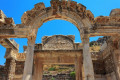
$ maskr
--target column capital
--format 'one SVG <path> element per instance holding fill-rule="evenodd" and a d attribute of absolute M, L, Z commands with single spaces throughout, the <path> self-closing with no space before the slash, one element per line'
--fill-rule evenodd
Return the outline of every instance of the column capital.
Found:
<path fill-rule="evenodd" d="M 87 43 L 86 42 L 88 43 L 89 42 L 89 38 L 90 34 L 89 35 L 90 31 L 88 27 L 84 27 L 84 29 L 83 27 L 81 32 L 80 36 L 81 34 L 81 39 L 83 43 Z"/>
<path fill-rule="evenodd" d="M 28 45 L 31 44 L 35 44 L 36 36 L 30 36 L 26 39 L 28 39 Z"/>
<path fill-rule="evenodd" d="M 82 43 L 84 44 L 85 43 L 89 43 L 89 34 L 83 34 L 81 37 Z"/>

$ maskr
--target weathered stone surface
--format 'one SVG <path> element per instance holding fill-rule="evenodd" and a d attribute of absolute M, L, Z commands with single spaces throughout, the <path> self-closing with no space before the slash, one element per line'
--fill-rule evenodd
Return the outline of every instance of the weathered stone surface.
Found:
<path fill-rule="evenodd" d="M 91 21 L 92 24 L 94 21 L 94 16 L 90 10 L 86 10 L 86 14 L 87 18 Z"/>
<path fill-rule="evenodd" d="M 45 7 L 44 3 L 39 3 L 35 4 L 35 6 L 33 10 L 41 10 L 45 9 Z"/>
<path fill-rule="evenodd" d="M 64 36 L 60 35 L 57 35 L 53 36 L 46 37 L 48 36 L 46 36 L 42 38 L 43 45 L 42 49 L 45 50 L 70 50 L 74 49 L 74 42 L 73 44 L 74 40 L 74 36 Z"/>
<path fill-rule="evenodd" d="M 120 16 L 120 9 L 113 9 L 110 14 L 110 16 L 118 16 L 116 17 Z"/>
<path fill-rule="evenodd" d="M 23 14 L 22 18 L 21 18 L 22 24 L 17 24 L 15 25 L 14 20 L 11 18 L 6 17 L 5 14 L 0 10 L 0 43 L 3 45 L 7 48 L 7 51 L 5 56 L 5 58 L 7 58 L 5 68 L 2 73 L 6 75 L 2 75 L 2 79 L 5 79 L 5 77 L 8 79 L 12 80 L 15 77 L 15 79 L 22 79 L 22 71 L 23 69 L 19 68 L 22 64 L 20 65 L 18 64 L 16 65 L 17 61 L 24 62 L 25 61 L 24 74 L 23 80 L 29 80 L 32 79 L 33 70 L 33 58 L 34 58 L 34 51 L 43 51 L 44 52 L 45 50 L 51 51 L 51 50 L 62 50 L 65 51 L 65 50 L 75 50 L 76 51 L 83 49 L 83 64 L 76 64 L 77 66 L 77 71 L 76 71 L 78 73 L 76 79 L 81 80 L 81 73 L 83 74 L 83 79 L 84 79 L 86 80 L 89 79 L 89 80 L 94 80 L 94 71 L 93 71 L 93 66 L 94 66 L 95 74 L 98 74 L 101 75 L 101 74 L 105 76 L 102 78 L 100 76 L 98 80 L 101 79 L 109 80 L 109 79 L 120 80 L 120 55 L 119 55 L 120 43 L 119 35 L 120 36 L 120 9 L 114 9 L 111 11 L 110 16 L 99 16 L 100 17 L 94 18 L 94 16 L 90 10 L 86 10 L 86 7 L 83 5 L 82 4 L 77 4 L 77 2 L 71 0 L 51 0 L 51 5 L 50 7 L 45 7 L 44 3 L 39 3 L 34 6 L 33 10 L 27 11 Z M 43 43 L 42 44 L 37 44 L 35 45 L 36 36 L 39 27 L 41 27 L 42 24 L 48 21 L 56 19 L 62 19 L 70 22 L 73 23 L 77 28 L 81 34 L 82 44 L 79 43 L 74 43 L 74 36 L 58 36 L 46 37 L 43 38 Z M 99 55 L 99 58 L 98 55 L 94 55 L 95 53 L 92 54 L 92 58 L 91 58 L 91 54 L 89 53 L 89 38 L 90 36 L 117 36 L 117 37 L 114 37 L 113 41 L 107 43 L 107 46 L 105 50 L 103 50 L 100 53 L 103 53 Z M 64 52 L 63 53 L 59 53 L 59 51 L 54 53 L 58 53 L 58 54 L 53 54 L 52 52 L 50 53 L 48 52 L 48 53 L 42 54 L 42 53 L 40 53 L 40 58 L 48 57 L 48 63 L 50 61 L 50 57 L 52 57 L 51 59 L 57 61 L 56 63 L 60 62 L 63 63 L 65 61 L 69 63 L 71 60 L 75 61 L 73 59 L 69 59 L 68 61 L 65 60 L 67 58 L 75 58 L 75 56 L 81 56 L 75 53 L 70 54 L 63 54 Z M 15 42 L 7 42 L 6 40 L 3 40 L 3 38 L 29 38 L 28 47 L 25 48 L 25 53 L 18 53 L 18 46 L 16 44 L 14 44 Z M 39 69 L 39 71 L 36 70 L 38 73 L 41 74 L 40 77 L 39 76 L 37 76 L 37 79 L 42 79 L 42 73 L 38 72 L 41 71 L 42 72 L 42 68 Z M 96 60 L 101 63 L 100 64 L 96 63 L 96 61 L 93 61 L 94 64 L 92 64 L 92 59 L 94 60 Z M 38 66 L 42 67 L 43 65 L 42 61 L 36 68 L 38 68 Z M 83 71 L 81 70 L 82 67 L 81 66 L 84 64 L 84 69 Z M 103 64 L 105 65 L 103 67 L 97 67 L 99 64 L 100 66 Z M 21 74 L 21 75 L 15 75 L 15 70 L 17 70 L 17 74 Z M 7 73 L 4 73 L 4 70 L 6 70 L 7 69 Z M 113 76 L 108 76 L 109 74 L 112 74 Z M 18 69 L 15 69 L 15 65 Z M 81 67 L 79 70 L 78 67 Z M 21 72 L 19 72 L 19 69 L 20 69 Z M 57 58 L 54 58 L 54 57 L 57 57 Z M 47 60 L 46 58 L 44 60 Z M 82 71 L 80 74 L 80 71 Z M 100 72 L 97 72 L 97 71 L 100 71 Z M 1 76 L 0 76 L 0 79 L 1 79 Z M 10 49 L 8 49 L 9 47 Z M 26 49 L 28 50 L 26 51 Z M 25 59 L 27 60 L 25 61 Z M 41 61 L 43 60 L 41 59 Z M 13 67 L 13 69 L 11 67 Z M 95 70 L 96 68 L 97 70 Z M 105 70 L 104 72 L 103 70 Z M 35 50 L 34 50 L 35 47 Z M 38 75 L 37 73 L 36 74 Z M 98 75 L 97 78 L 98 78 Z M 111 38 L 110 39 L 111 40 Z"/>
<path fill-rule="evenodd" d="M 99 53 L 98 51 L 98 55 L 93 54 L 93 52 L 91 52 L 94 69 L 95 75 L 96 80 L 100 80 L 98 79 L 104 80 L 102 79 L 107 80 L 112 79 L 119 80 L 119 64 L 118 59 L 119 61 L 119 50 L 115 50 L 118 49 L 119 49 L 118 43 L 115 42 L 117 41 L 111 42 L 110 43 L 111 39 L 110 37 L 106 38 L 103 38 L 104 41 L 102 41 L 102 39 L 97 40 L 103 44 L 105 40 L 106 42 L 107 40 L 108 45 L 103 51 Z M 83 55 L 81 50 L 83 49 L 81 48 L 76 50 L 76 48 L 68 50 L 53 50 L 43 50 L 42 47 L 44 47 L 44 45 L 40 44 L 36 44 L 35 51 L 34 60 L 37 60 L 35 61 L 34 62 L 34 66 L 38 63 L 36 62 L 41 62 L 45 64 L 51 64 L 56 63 L 63 64 L 74 64 L 77 58 L 76 56 L 80 56 L 79 57 Z M 13 73 L 12 72 L 8 72 L 11 70 L 10 65 L 13 66 L 17 66 L 15 67 L 14 78 L 16 80 L 21 80 L 22 78 L 24 66 L 26 55 L 26 53 L 17 53 L 16 51 L 16 57 L 11 56 L 11 58 L 14 58 L 16 61 L 12 61 L 12 59 L 8 59 L 6 60 L 6 64 L 5 67 L 1 67 L 0 69 L 4 69 L 0 71 L 0 74 L 0 79 L 5 79 L 9 77 L 9 75 L 13 75 Z M 57 39 L 60 39 L 60 43 L 61 41 L 66 43 L 65 39 L 66 40 L 69 42 L 70 39 L 70 42 L 74 43 L 74 36 L 72 36 L 68 35 L 68 36 L 57 35 L 55 36 L 47 36 L 43 37 L 43 42 L 46 42 L 43 44 L 47 44 L 47 41 L 49 44 L 49 42 L 53 44 L 53 46 L 56 45 L 56 38 Z M 116 54 L 113 56 L 113 54 L 111 52 L 112 49 L 110 48 L 114 47 L 115 51 L 112 51 Z M 79 74 L 83 73 L 84 72 L 79 73 L 78 71 L 82 71 L 77 68 L 76 66 L 77 70 L 76 72 Z M 49 79 L 50 77 L 48 76 L 45 78 L 43 75 L 43 79 Z M 82 77 L 79 75 L 76 78 L 78 79 Z M 36 69 L 39 74 L 39 71 L 36 66 L 35 70 Z M 40 79 L 42 77 L 35 78 L 38 76 L 32 78 Z M 14 62 L 15 62 L 16 65 L 11 64 Z M 100 75 L 103 75 L 103 77 L 100 77 Z M 25 47 L 25 51 L 27 48 L 28 47 Z M 115 70 L 115 68 L 118 69 L 118 70 Z M 40 46 L 41 48 L 37 48 Z M 34 74 L 38 75 L 37 73 Z M 61 79 L 63 78 L 58 77 Z M 58 36 L 58 38 L 55 37 Z M 120 40 L 118 39 L 117 39 L 118 41 Z M 1 74 L 5 74 L 3 75 L 1 75 Z M 111 74 L 111 76 L 108 75 Z M 58 78 L 57 75 L 56 78 Z M 67 76 L 66 80 L 68 78 Z M 10 58 L 8 57 L 7 57 L 6 58 Z M 84 75 L 83 78 L 84 80 Z M 115 38 L 114 40 L 116 40 Z M 52 39 L 52 43 L 51 41 Z M 59 40 L 57 40 L 58 42 Z M 116 46 L 117 44 L 117 48 Z M 80 61 L 82 61 L 81 59 Z M 40 64 L 39 66 L 41 66 Z M 7 69 L 7 73 L 6 71 Z M 12 77 L 9 78 L 12 78 L 13 76 Z M 77 64 L 78 66 L 78 63 Z M 9 73 L 11 74 L 8 74 Z"/>
<path fill-rule="evenodd" d="M 4 23 L 5 23 L 4 17 L 5 19 L 6 17 L 6 15 L 2 12 L 4 11 L 0 10 L 0 25 Z"/>

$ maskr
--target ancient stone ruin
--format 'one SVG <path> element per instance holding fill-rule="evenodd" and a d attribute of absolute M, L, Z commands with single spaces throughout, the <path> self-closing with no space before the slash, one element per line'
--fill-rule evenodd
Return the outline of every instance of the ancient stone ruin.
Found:
<path fill-rule="evenodd" d="M 71 64 L 75 65 L 76 79 L 77 80 L 120 80 L 120 26 L 120 9 L 113 9 L 110 14 L 109 16 L 101 16 L 94 18 L 94 16 L 90 10 L 86 10 L 86 7 L 83 5 L 74 1 L 68 0 L 51 0 L 51 6 L 49 7 L 45 7 L 44 3 L 39 3 L 34 6 L 34 8 L 24 13 L 21 19 L 22 23 L 20 24 L 15 24 L 13 19 L 8 17 L 4 14 L 2 10 L 0 10 L 0 44 L 6 48 L 6 52 L 5 56 L 6 60 L 5 66 L 0 66 L 0 80 L 41 80 L 46 78 L 44 77 L 43 76 L 43 65 L 46 64 Z M 55 19 L 60 19 L 68 21 L 72 23 L 76 26 L 80 33 L 82 43 L 75 43 L 74 40 L 75 37 L 72 35 L 62 35 L 46 36 L 42 38 L 42 43 L 40 44 L 35 44 L 36 37 L 38 29 L 39 28 L 40 28 L 43 23 Z M 19 51 L 19 45 L 13 40 L 8 39 L 11 38 L 27 38 L 28 40 L 28 46 L 24 46 L 24 53 L 18 53 Z M 97 50 L 93 48 L 96 43 L 97 42 L 89 44 L 89 38 L 95 36 L 108 36 L 101 39 L 98 41 L 98 46 L 101 46 L 99 50 Z M 64 79 L 60 79 L 60 78 L 56 80 L 66 80 Z M 65 77 L 66 75 L 62 76 Z"/>

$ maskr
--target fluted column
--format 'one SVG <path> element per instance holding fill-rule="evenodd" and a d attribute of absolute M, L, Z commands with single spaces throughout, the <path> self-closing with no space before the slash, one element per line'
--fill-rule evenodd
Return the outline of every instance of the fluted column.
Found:
<path fill-rule="evenodd" d="M 33 69 L 32 71 L 33 67 L 33 62 L 34 52 L 34 48 L 36 37 L 35 36 L 31 36 L 29 37 L 28 38 L 28 44 L 26 56 L 25 64 L 24 69 L 23 80 L 32 80 L 32 73 Z"/>
<path fill-rule="evenodd" d="M 85 79 L 83 80 L 94 80 L 94 72 L 92 60 L 91 55 L 89 51 L 89 34 L 84 34 L 83 39 L 82 37 L 83 47 L 83 59 L 84 73 Z"/>

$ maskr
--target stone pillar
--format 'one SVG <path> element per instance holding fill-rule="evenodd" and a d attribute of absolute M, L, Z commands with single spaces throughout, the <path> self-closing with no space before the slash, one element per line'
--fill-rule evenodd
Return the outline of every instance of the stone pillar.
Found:
<path fill-rule="evenodd" d="M 112 53 L 113 55 L 113 60 L 115 65 L 115 69 L 117 80 L 120 80 L 120 50 L 114 50 L 114 53 Z"/>
<path fill-rule="evenodd" d="M 119 80 L 120 80 L 120 49 L 118 55 L 117 67 L 118 69 L 117 68 L 118 72 Z"/>
<path fill-rule="evenodd" d="M 25 63 L 23 76 L 23 80 L 32 80 L 32 76 L 33 66 L 33 61 L 34 53 L 34 49 L 35 41 L 36 37 L 32 36 L 28 37 L 28 45 L 27 50 Z"/>
<path fill-rule="evenodd" d="M 14 59 L 12 59 L 10 63 L 9 72 L 8 76 L 8 80 L 13 80 L 15 75 L 15 73 L 16 63 Z"/>
<path fill-rule="evenodd" d="M 120 48 L 119 44 L 120 46 L 119 41 L 119 36 L 113 36 L 115 37 L 112 36 L 108 42 L 109 43 L 108 46 L 110 46 L 111 50 L 110 48 L 110 52 L 112 55 L 113 60 L 114 64 L 114 69 L 115 75 L 117 80 L 120 80 Z"/>
<path fill-rule="evenodd" d="M 75 64 L 75 70 L 76 76 L 76 80 L 82 80 L 82 61 L 81 57 L 76 57 Z"/>
<path fill-rule="evenodd" d="M 34 70 L 35 68 L 34 76 L 34 80 L 42 80 L 43 74 L 43 66 L 42 62 L 37 59 L 35 61 L 35 65 Z"/>
<path fill-rule="evenodd" d="M 82 37 L 83 47 L 83 59 L 84 73 L 85 73 L 84 78 L 85 76 L 84 80 L 95 80 L 94 77 L 94 72 L 92 60 L 91 55 L 89 51 L 89 35 L 88 34 L 84 34 L 83 39 Z"/>

